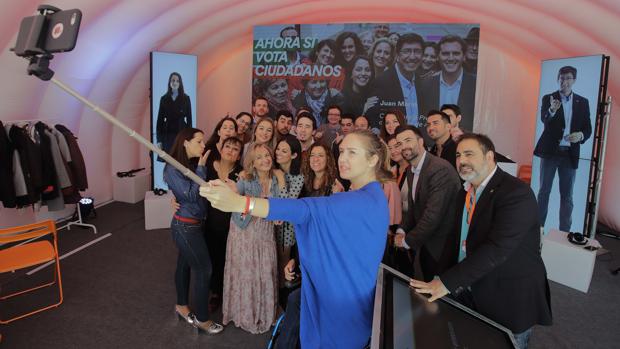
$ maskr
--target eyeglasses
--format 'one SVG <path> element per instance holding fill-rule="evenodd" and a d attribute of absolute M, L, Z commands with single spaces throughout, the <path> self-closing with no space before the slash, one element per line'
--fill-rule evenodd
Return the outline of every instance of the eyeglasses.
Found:
<path fill-rule="evenodd" d="M 564 81 L 571 81 L 575 79 L 572 77 L 561 77 L 560 76 L 559 81 L 563 82 Z"/>
<path fill-rule="evenodd" d="M 328 116 L 341 116 L 341 114 L 337 113 L 328 113 Z"/>

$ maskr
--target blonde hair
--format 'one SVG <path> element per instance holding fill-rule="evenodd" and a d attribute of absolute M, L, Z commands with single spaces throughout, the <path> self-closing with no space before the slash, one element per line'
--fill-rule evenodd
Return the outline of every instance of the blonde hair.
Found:
<path fill-rule="evenodd" d="M 244 177 L 241 179 L 249 180 L 253 180 L 255 176 L 255 171 L 254 162 L 256 159 L 256 151 L 260 148 L 265 148 L 268 152 L 272 160 L 272 165 L 269 173 L 271 177 L 273 174 L 274 158 L 272 149 L 268 145 L 264 144 L 260 144 L 252 143 L 248 151 L 245 155 L 243 159 L 243 167 Z"/>
<path fill-rule="evenodd" d="M 389 169 L 389 154 L 387 145 L 375 134 L 368 130 L 354 130 L 347 135 L 347 137 L 351 135 L 357 135 L 364 141 L 362 142 L 365 146 L 365 149 L 369 158 L 377 154 L 378 160 L 375 166 L 375 175 L 377 180 L 382 183 L 393 181 L 394 175 Z"/>

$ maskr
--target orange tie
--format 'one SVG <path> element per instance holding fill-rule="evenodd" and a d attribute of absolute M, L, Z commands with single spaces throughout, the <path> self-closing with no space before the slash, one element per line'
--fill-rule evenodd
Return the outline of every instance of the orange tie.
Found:
<path fill-rule="evenodd" d="M 466 199 L 466 209 L 468 216 L 467 221 L 468 225 L 470 225 L 474 212 L 476 204 L 475 190 L 473 187 L 467 192 Z M 473 191 L 473 196 L 472 194 Z"/>

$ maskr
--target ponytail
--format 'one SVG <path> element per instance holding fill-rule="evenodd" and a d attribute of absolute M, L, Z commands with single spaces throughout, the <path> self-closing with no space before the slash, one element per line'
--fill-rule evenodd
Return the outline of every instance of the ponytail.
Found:
<path fill-rule="evenodd" d="M 382 183 L 394 180 L 393 174 L 389 169 L 389 155 L 388 148 L 385 142 L 380 139 L 377 135 L 368 130 L 355 130 L 349 134 L 355 134 L 366 140 L 368 156 L 377 155 L 378 159 L 377 163 L 375 166 L 375 175 L 377 180 Z"/>

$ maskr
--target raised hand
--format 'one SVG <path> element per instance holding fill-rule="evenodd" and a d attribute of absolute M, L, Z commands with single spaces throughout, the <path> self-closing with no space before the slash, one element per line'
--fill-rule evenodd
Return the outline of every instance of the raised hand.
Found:
<path fill-rule="evenodd" d="M 200 158 L 198 162 L 198 165 L 201 166 L 205 166 L 208 158 L 211 152 L 211 150 L 207 150 Z"/>
<path fill-rule="evenodd" d="M 550 109 L 552 113 L 554 113 L 559 109 L 561 105 L 561 101 L 559 99 L 555 99 L 552 94 L 550 97 Z"/>
<path fill-rule="evenodd" d="M 363 113 L 361 114 L 366 114 L 367 111 L 378 103 L 379 99 L 377 96 L 374 96 L 367 98 L 363 109 Z"/>

